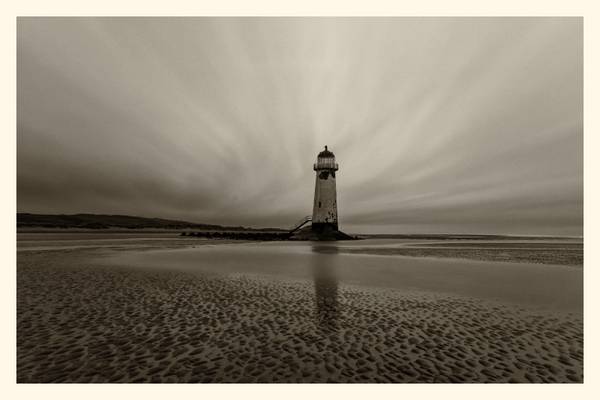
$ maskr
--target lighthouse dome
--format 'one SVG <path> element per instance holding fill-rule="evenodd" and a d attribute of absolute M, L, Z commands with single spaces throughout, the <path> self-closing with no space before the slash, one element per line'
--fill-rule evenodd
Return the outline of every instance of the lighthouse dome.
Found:
<path fill-rule="evenodd" d="M 327 146 L 325 146 L 325 150 L 318 154 L 317 163 L 314 164 L 314 170 L 325 170 L 338 171 L 338 165 L 335 161 L 335 155 L 327 149 Z"/>
<path fill-rule="evenodd" d="M 318 158 L 335 158 L 334 154 L 327 149 L 327 146 L 325 146 L 325 150 L 320 152 L 318 155 Z"/>

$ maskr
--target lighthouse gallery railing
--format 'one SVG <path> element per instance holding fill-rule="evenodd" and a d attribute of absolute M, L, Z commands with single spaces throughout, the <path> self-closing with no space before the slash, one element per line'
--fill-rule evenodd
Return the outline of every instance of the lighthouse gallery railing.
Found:
<path fill-rule="evenodd" d="M 318 162 L 313 165 L 313 169 L 315 170 L 322 169 L 332 169 L 337 171 L 338 169 L 338 163 L 330 162 Z"/>

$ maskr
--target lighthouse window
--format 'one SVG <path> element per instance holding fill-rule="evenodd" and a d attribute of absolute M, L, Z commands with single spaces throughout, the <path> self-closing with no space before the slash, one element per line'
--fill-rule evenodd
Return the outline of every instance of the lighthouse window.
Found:
<path fill-rule="evenodd" d="M 321 208 L 321 203 L 319 200 L 318 207 Z"/>

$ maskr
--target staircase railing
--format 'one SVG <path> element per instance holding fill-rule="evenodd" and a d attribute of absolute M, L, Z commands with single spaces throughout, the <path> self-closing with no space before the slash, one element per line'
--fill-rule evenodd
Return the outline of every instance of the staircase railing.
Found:
<path fill-rule="evenodd" d="M 313 221 L 312 220 L 312 216 L 308 215 L 307 215 L 290 227 L 289 232 L 292 233 L 299 229 L 309 222 Z"/>

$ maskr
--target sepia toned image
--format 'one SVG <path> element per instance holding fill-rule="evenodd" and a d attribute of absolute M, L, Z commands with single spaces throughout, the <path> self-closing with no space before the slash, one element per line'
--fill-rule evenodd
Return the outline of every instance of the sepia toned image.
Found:
<path fill-rule="evenodd" d="M 16 383 L 583 383 L 583 17 L 18 17 L 17 22 L 17 72 Z"/>

